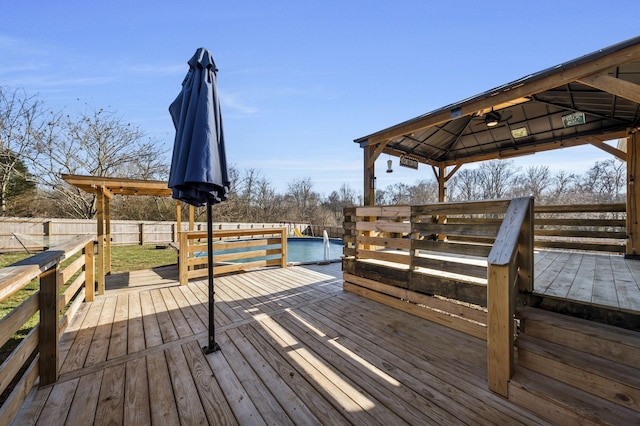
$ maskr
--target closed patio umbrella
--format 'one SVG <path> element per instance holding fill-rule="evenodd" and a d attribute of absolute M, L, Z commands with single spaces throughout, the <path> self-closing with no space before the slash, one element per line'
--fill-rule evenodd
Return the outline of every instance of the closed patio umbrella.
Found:
<path fill-rule="evenodd" d="M 215 341 L 213 316 L 214 309 L 213 257 L 212 250 L 212 205 L 226 200 L 230 184 L 225 152 L 223 130 L 217 87 L 217 69 L 211 53 L 206 49 L 200 47 L 188 62 L 189 70 L 182 84 L 182 91 L 168 108 L 176 131 L 168 187 L 172 189 L 172 197 L 195 206 L 207 205 L 209 307 L 209 334 L 208 347 L 204 348 L 207 354 L 221 349 Z"/>

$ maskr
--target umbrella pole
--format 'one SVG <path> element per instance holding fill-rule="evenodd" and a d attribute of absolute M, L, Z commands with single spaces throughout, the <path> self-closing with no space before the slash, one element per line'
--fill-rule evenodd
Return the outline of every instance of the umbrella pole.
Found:
<path fill-rule="evenodd" d="M 215 295 L 213 276 L 213 243 L 212 220 L 212 205 L 207 202 L 207 242 L 208 264 L 208 287 L 209 291 L 208 328 L 208 346 L 203 349 L 206 355 L 220 350 L 220 346 L 215 342 L 214 307 L 214 293 Z"/>

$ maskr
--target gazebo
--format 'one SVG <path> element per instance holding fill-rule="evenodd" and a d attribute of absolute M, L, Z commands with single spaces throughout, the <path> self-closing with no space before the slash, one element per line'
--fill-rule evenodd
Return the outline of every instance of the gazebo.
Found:
<path fill-rule="evenodd" d="M 634 183 L 639 170 L 640 156 L 638 130 L 640 123 L 640 36 L 527 76 L 466 99 L 354 140 L 364 150 L 364 205 L 375 205 L 375 161 L 382 153 L 400 158 L 401 164 L 414 167 L 421 163 L 431 166 L 439 185 L 439 202 L 447 201 L 446 183 L 464 164 L 495 159 L 501 159 L 587 144 L 595 146 L 627 163 L 627 257 L 640 256 L 640 187 Z M 618 139 L 617 148 L 604 142 Z"/>

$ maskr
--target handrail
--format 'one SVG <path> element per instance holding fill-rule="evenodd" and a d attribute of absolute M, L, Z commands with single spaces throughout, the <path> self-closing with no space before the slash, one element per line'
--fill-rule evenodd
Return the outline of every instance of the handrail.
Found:
<path fill-rule="evenodd" d="M 12 391 L 0 408 L 0 424 L 10 424 L 36 380 L 43 386 L 55 383 L 59 375 L 59 338 L 82 302 L 94 300 L 94 236 L 82 235 L 74 238 L 49 250 L 37 254 L 0 270 L 0 301 L 4 301 L 35 279 L 39 279 L 40 288 L 38 292 L 27 299 L 0 320 L 0 347 L 5 345 L 25 324 L 35 313 L 40 312 L 40 321 L 3 361 L 0 367 L 0 393 L 4 392 L 16 377 L 20 380 L 15 383 Z M 81 250 L 84 255 L 62 268 L 61 263 Z M 31 360 L 35 350 L 36 356 L 24 370 L 25 362 Z M 64 293 L 60 294 L 60 289 L 67 284 Z M 66 308 L 65 316 L 60 317 L 61 312 Z"/>
<path fill-rule="evenodd" d="M 258 229 L 212 230 L 213 238 L 221 240 L 214 245 L 214 262 L 226 262 L 221 266 L 216 266 L 216 273 L 234 272 L 251 268 L 267 266 L 277 266 L 286 267 L 287 261 L 287 228 L 265 228 Z M 180 285 L 187 285 L 189 279 L 206 276 L 208 272 L 206 267 L 208 260 L 207 256 L 197 256 L 198 252 L 206 251 L 206 244 L 193 244 L 197 241 L 207 240 L 207 231 L 185 231 L 179 233 L 179 258 L 178 262 L 179 268 L 179 279 Z M 231 261 L 276 255 L 276 259 L 262 259 L 237 263 Z M 245 240 L 240 238 L 262 236 L 266 238 Z M 215 254 L 220 250 L 227 250 L 231 253 L 221 254 Z"/>
<path fill-rule="evenodd" d="M 517 292 L 515 287 L 516 283 L 521 291 L 533 291 L 533 225 L 534 203 L 533 198 L 515 198 L 510 203 L 493 246 L 488 257 L 487 310 L 488 383 L 490 390 L 508 397 L 508 382 L 514 371 L 514 308 Z"/>

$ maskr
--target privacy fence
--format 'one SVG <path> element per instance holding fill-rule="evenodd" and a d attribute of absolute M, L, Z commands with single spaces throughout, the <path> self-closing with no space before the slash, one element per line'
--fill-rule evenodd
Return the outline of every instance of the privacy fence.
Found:
<path fill-rule="evenodd" d="M 24 218 L 0 218 L 0 252 L 23 251 L 39 251 L 62 243 L 78 235 L 96 235 L 97 220 L 67 219 Z M 178 230 L 175 221 L 146 221 L 112 220 L 110 233 L 113 245 L 124 245 L 165 244 L 178 241 Z M 310 225 L 290 222 L 268 223 L 226 223 L 214 223 L 214 230 L 266 229 L 277 228 L 285 228 L 288 235 L 295 235 L 295 228 L 302 232 Z M 194 231 L 206 230 L 206 222 L 195 222 Z M 182 230 L 188 230 L 189 222 L 182 222 Z"/>

